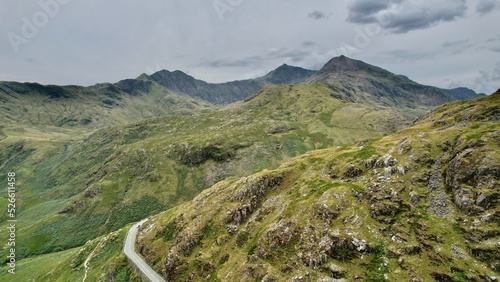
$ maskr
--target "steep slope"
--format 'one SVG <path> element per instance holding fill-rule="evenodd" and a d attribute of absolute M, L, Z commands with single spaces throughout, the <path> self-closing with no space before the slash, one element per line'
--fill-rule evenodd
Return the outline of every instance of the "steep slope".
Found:
<path fill-rule="evenodd" d="M 320 70 L 307 80 L 308 83 L 317 82 L 324 82 L 330 85 L 339 92 L 345 93 L 348 98 L 353 101 L 361 101 L 369 103 L 377 103 L 387 106 L 402 107 L 410 109 L 417 109 L 424 107 L 432 107 L 456 100 L 467 99 L 478 97 L 475 93 L 458 94 L 458 90 L 445 91 L 435 87 L 422 85 L 410 80 L 406 76 L 397 75 L 378 67 L 356 60 L 344 56 L 340 56 L 332 59 Z"/>
<path fill-rule="evenodd" d="M 227 104 L 241 100 L 252 94 L 264 84 L 254 80 L 246 80 L 223 83 L 208 83 L 204 81 L 196 79 L 180 71 L 172 72 L 165 70 L 152 74 L 150 77 L 151 80 L 155 81 L 167 89 L 171 90 L 178 93 L 183 93 L 191 97 L 200 99 L 215 104 Z"/>
<path fill-rule="evenodd" d="M 469 281 L 495 281 L 500 271 L 499 226 L 500 204 L 500 92 L 490 96 L 465 102 L 457 102 L 439 107 L 419 119 L 415 125 L 385 138 L 361 142 L 354 146 L 345 146 L 311 152 L 288 161 L 275 170 L 267 170 L 248 177 L 227 179 L 204 191 L 193 200 L 154 217 L 143 225 L 139 241 L 141 252 L 168 281 Z"/>
<path fill-rule="evenodd" d="M 46 127 L 64 127 L 101 128 L 107 126 L 134 122 L 167 114 L 184 113 L 190 113 L 194 111 L 212 108 L 208 103 L 173 94 L 154 82 L 138 80 L 125 80 L 114 84 L 105 83 L 89 87 L 44 85 L 32 83 L 0 82 L 0 100 L 2 101 L 0 115 L 0 121 L 4 124 L 13 124 L 39 128 Z"/>
<path fill-rule="evenodd" d="M 50 148 L 43 148 L 39 141 L 30 140 L 6 142 L 0 157 L 0 182 L 8 171 L 14 171 L 20 174 L 24 188 L 17 198 L 23 207 L 19 214 L 26 226 L 19 232 L 20 258 L 78 246 L 99 235 L 106 234 L 127 224 L 190 200 L 204 189 L 227 177 L 248 175 L 266 168 L 274 168 L 284 160 L 311 150 L 349 143 L 368 138 L 383 136 L 409 122 L 405 115 L 393 109 L 348 102 L 334 98 L 341 95 L 323 84 L 305 85 L 292 85 L 266 86 L 256 95 L 247 101 L 234 104 L 222 109 L 188 116 L 166 116 L 129 125 L 112 127 L 99 130 L 81 140 L 54 143 Z M 0 228 L 7 224 L 3 216 Z"/>

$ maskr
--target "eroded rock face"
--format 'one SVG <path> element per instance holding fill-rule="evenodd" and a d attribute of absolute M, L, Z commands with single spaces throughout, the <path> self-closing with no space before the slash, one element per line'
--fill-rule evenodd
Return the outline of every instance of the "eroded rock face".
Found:
<path fill-rule="evenodd" d="M 450 162 L 446 171 L 446 184 L 451 188 L 453 195 L 453 199 L 456 206 L 465 213 L 469 215 L 476 215 L 493 206 L 498 205 L 498 201 L 500 197 L 498 178 L 500 177 L 500 164 L 479 149 L 475 148 L 467 148 L 457 154 Z"/>
<path fill-rule="evenodd" d="M 353 178 L 359 176 L 363 173 L 363 170 L 351 164 L 346 168 L 346 169 L 343 174 L 344 177 L 349 178 Z"/>

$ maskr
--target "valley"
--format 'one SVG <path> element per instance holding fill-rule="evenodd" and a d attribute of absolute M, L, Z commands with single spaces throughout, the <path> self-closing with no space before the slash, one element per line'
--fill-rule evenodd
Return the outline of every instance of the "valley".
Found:
<path fill-rule="evenodd" d="M 463 255 L 463 262 L 452 265 L 462 274 L 477 278 L 490 277 L 498 270 L 496 251 L 488 247 L 489 242 L 495 242 L 496 192 L 486 193 L 483 200 L 469 199 L 476 204 L 448 203 L 452 220 L 448 222 L 425 203 L 471 195 L 479 182 L 488 191 L 499 187 L 494 163 L 498 156 L 492 153 L 484 175 L 472 175 L 476 182 L 462 188 L 459 177 L 448 173 L 438 178 L 448 166 L 461 166 L 452 159 L 470 148 L 484 159 L 488 152 L 497 152 L 498 94 L 439 107 L 422 116 L 434 107 L 458 100 L 476 98 L 480 95 L 462 89 L 446 90 L 422 85 L 374 66 L 342 56 L 333 59 L 317 72 L 284 65 L 259 79 L 213 84 L 197 80 L 179 71 L 162 71 L 132 79 L 86 87 L 74 86 L 49 86 L 0 82 L 0 98 L 2 102 L 0 137 L 0 182 L 5 183 L 6 172 L 15 171 L 22 189 L 19 195 L 18 255 L 20 268 L 29 269 L 45 258 L 54 271 L 36 271 L 39 281 L 76 281 L 87 272 L 89 282 L 109 277 L 118 281 L 140 281 L 119 251 L 129 224 L 150 216 L 155 216 L 141 228 L 139 250 L 155 269 L 166 278 L 221 281 L 228 279 L 285 279 L 280 264 L 296 270 L 294 276 L 312 275 L 316 280 L 324 276 L 344 277 L 347 263 L 352 264 L 355 275 L 365 277 L 383 261 L 388 261 L 383 274 L 391 275 L 400 262 L 412 262 L 417 254 L 436 267 L 420 272 L 408 266 L 399 271 L 408 277 L 454 276 L 442 266 L 453 257 L 448 249 L 471 250 L 472 255 Z M 462 221 L 473 222 L 492 213 L 479 232 Z M 473 244 L 463 241 L 467 234 L 489 234 Z M 443 236 L 433 225 L 433 220 L 449 233 L 446 238 L 428 239 Z M 429 188 L 429 178 L 447 183 L 440 188 Z M 447 249 L 437 258 L 429 255 L 434 247 Z M 396 243 L 402 240 L 415 250 L 407 253 Z M 324 238 L 333 249 L 315 249 Z M 86 272 L 85 261 L 96 248 L 95 257 L 90 260 L 90 269 Z M 26 272 L 15 279 L 22 281 L 34 273 Z M 361 251 L 353 241 L 366 243 Z M 7 223 L 4 215 L 0 222 L 3 231 Z M 411 233 L 420 228 L 427 230 L 421 234 Z M 64 258 L 61 263 L 54 260 L 59 254 Z M 478 262 L 489 271 L 474 267 Z M 211 251 L 197 253 L 202 246 Z M 0 252 L 4 258 L 8 250 L 4 248 Z"/>

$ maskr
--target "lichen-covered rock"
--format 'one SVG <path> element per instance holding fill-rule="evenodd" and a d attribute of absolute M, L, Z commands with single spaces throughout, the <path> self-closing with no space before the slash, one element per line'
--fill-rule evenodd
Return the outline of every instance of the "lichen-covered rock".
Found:
<path fill-rule="evenodd" d="M 236 190 L 231 198 L 231 201 L 241 201 L 245 199 L 251 199 L 252 197 L 261 198 L 264 196 L 269 188 L 272 188 L 280 184 L 283 178 L 283 175 L 272 175 L 266 174 L 260 177 L 247 177 L 235 184 L 235 186 L 242 186 Z"/>
<path fill-rule="evenodd" d="M 279 222 L 275 223 L 270 227 L 266 231 L 263 236 L 259 240 L 258 245 L 256 249 L 256 254 L 260 257 L 265 259 L 274 256 L 278 257 L 283 254 L 283 250 L 279 247 L 287 246 L 286 245 L 293 241 L 298 240 L 302 228 L 294 222 L 290 221 L 280 220 Z"/>
<path fill-rule="evenodd" d="M 375 164 L 376 167 L 383 167 L 394 166 L 399 162 L 390 154 L 385 154 L 385 155 L 377 160 Z"/>
<path fill-rule="evenodd" d="M 497 179 L 500 177 L 500 165 L 495 160 L 476 149 L 468 148 L 458 153 L 450 162 L 446 171 L 446 184 L 450 186 L 453 193 L 454 204 L 465 213 L 471 215 L 478 214 L 485 210 L 497 205 L 500 198 L 499 184 Z"/>
<path fill-rule="evenodd" d="M 363 170 L 351 164 L 349 165 L 348 165 L 343 174 L 344 177 L 349 178 L 353 178 L 359 176 L 363 173 Z"/>

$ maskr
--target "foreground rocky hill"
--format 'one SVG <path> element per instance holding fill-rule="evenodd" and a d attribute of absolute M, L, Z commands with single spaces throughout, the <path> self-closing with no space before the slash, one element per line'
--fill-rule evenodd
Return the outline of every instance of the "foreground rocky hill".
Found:
<path fill-rule="evenodd" d="M 18 213 L 27 225 L 20 231 L 18 257 L 25 257 L 73 248 L 101 235 L 105 235 L 126 225 L 190 200 L 203 190 L 223 179 L 233 176 L 241 177 L 255 173 L 265 168 L 276 168 L 282 161 L 311 150 L 352 143 L 358 140 L 384 136 L 405 125 L 411 120 L 403 111 L 393 108 L 347 102 L 335 98 L 335 92 L 323 84 L 266 86 L 249 100 L 214 111 L 190 115 L 167 116 L 124 126 L 109 127 L 95 132 L 81 140 L 68 141 L 52 141 L 49 145 L 38 140 L 27 140 L 7 142 L 0 153 L 0 171 L 15 171 L 19 174 L 23 189 L 17 198 L 24 208 Z M 4 172 L 0 177 L 0 181 L 6 181 Z M 0 254 L 9 251 L 5 247 Z M 2 224 L 7 224 L 5 216 Z"/>
<path fill-rule="evenodd" d="M 500 205 L 500 91 L 490 96 L 465 102 L 458 102 L 438 107 L 422 117 L 412 126 L 388 137 L 364 141 L 352 146 L 344 146 L 312 152 L 288 161 L 275 170 L 266 170 L 251 176 L 240 178 L 229 178 L 204 191 L 192 201 L 155 216 L 141 227 L 139 250 L 156 269 L 169 281 L 418 281 L 497 281 L 500 271 Z"/>

